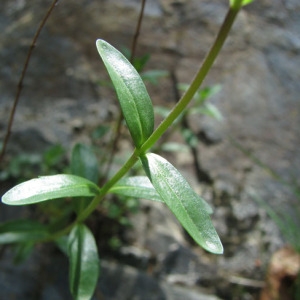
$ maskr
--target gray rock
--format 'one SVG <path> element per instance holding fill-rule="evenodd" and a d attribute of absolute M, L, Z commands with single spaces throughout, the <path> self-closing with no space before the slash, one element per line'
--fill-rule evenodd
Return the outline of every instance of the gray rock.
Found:
<path fill-rule="evenodd" d="M 102 272 L 103 276 L 100 280 L 97 291 L 104 299 L 111 300 L 117 299 L 123 300 L 132 299 L 141 300 L 145 299 L 178 300 L 182 299 L 193 300 L 217 300 L 218 298 L 200 291 L 192 291 L 186 288 L 169 284 L 165 282 L 159 282 L 154 278 L 145 273 L 139 272 L 135 269 L 127 266 L 123 266 L 108 262 L 102 262 Z"/>
<path fill-rule="evenodd" d="M 276 228 L 263 211 L 249 196 L 251 190 L 274 206 L 289 205 L 294 198 L 290 191 L 271 178 L 246 155 L 239 151 L 232 141 L 237 141 L 285 179 L 298 178 L 300 173 L 299 139 L 300 135 L 299 92 L 300 6 L 298 0 L 276 1 L 263 0 L 255 2 L 243 9 L 224 48 L 204 84 L 222 84 L 222 91 L 211 99 L 225 117 L 222 123 L 197 116 L 191 120 L 193 130 L 197 133 L 202 130 L 211 142 L 210 147 L 199 142 L 198 155 L 201 166 L 213 181 L 213 186 L 206 187 L 216 213 L 212 216 L 225 247 L 225 256 L 212 258 L 201 249 L 196 258 L 187 248 L 189 244 L 181 227 L 170 212 L 161 204 L 142 206 L 143 213 L 132 218 L 134 230 L 127 233 L 135 247 L 123 248 L 123 255 L 136 259 L 132 264 L 141 264 L 144 271 L 148 268 L 149 256 L 163 265 L 155 266 L 167 283 L 158 281 L 144 273 L 118 265 L 107 271 L 110 282 L 104 281 L 103 287 L 108 288 L 110 283 L 115 290 L 107 291 L 108 295 L 142 298 L 142 292 L 153 290 L 158 299 L 201 299 L 193 289 L 175 286 L 169 283 L 179 282 L 185 285 L 218 285 L 214 290 L 231 299 L 234 291 L 241 290 L 240 285 L 233 286 L 229 279 L 232 273 L 250 276 L 262 276 L 262 269 L 266 264 L 270 253 L 282 244 L 282 239 Z M 139 10 L 140 1 L 100 1 L 80 0 L 82 1 L 59 2 L 42 33 L 33 54 L 17 111 L 8 155 L 12 155 L 20 149 L 30 152 L 41 151 L 49 144 L 58 142 L 68 147 L 78 140 L 89 142 L 89 132 L 102 122 L 109 122 L 116 111 L 115 95 L 98 82 L 107 80 L 107 75 L 95 47 L 95 39 L 104 38 L 117 47 L 125 46 L 130 47 Z M 148 68 L 174 70 L 179 82 L 190 82 L 200 63 L 203 59 L 224 17 L 228 1 L 210 0 L 172 1 L 148 1 L 138 47 L 138 53 L 150 52 L 152 56 Z M 2 62 L 0 73 L 0 134 L 2 139 L 18 80 L 34 32 L 45 12 L 45 4 L 39 0 L 25 1 L 1 0 L 0 24 L 2 31 L 0 39 L 0 58 Z M 20 291 L 13 291 L 8 284 L 3 287 L 8 296 L 12 295 L 24 299 L 32 299 L 37 280 L 25 275 L 37 269 L 14 276 L 12 266 L 5 265 L 1 274 L 3 283 L 20 282 Z M 169 78 L 163 78 L 159 86 L 151 87 L 149 92 L 155 104 L 168 105 L 174 102 L 173 86 Z M 193 164 L 190 156 L 181 155 L 175 163 L 190 177 Z M 53 284 L 45 285 L 45 299 L 49 299 L 48 292 L 60 299 L 68 299 L 67 295 L 56 290 L 57 281 L 53 280 Z M 195 276 L 195 269 L 189 267 L 188 263 L 210 271 L 204 275 Z M 204 190 L 193 178 L 189 180 L 200 191 Z M 126 285 L 126 275 L 131 274 L 130 284 Z M 216 269 L 218 274 L 211 272 L 208 265 Z M 175 250 L 169 247 L 174 244 L 179 246 Z M 266 253 L 261 253 L 259 249 L 266 249 Z M 140 287 L 136 287 L 136 282 L 141 282 Z"/>
<path fill-rule="evenodd" d="M 151 202 L 147 200 L 143 200 L 141 208 L 141 213 L 131 216 L 130 221 L 133 225 L 131 230 L 128 231 L 127 235 L 130 240 L 141 249 L 145 249 L 156 257 L 162 254 L 163 255 L 167 252 L 170 245 L 174 243 L 185 243 L 184 233 L 181 226 L 169 209 L 162 203 L 156 202 Z"/>

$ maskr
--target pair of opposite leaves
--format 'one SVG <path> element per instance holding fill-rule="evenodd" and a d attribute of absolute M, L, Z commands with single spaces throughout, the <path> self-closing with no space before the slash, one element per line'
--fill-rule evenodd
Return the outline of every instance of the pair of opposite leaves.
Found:
<path fill-rule="evenodd" d="M 136 189 L 152 189 L 150 194 L 155 195 L 154 200 L 160 199 L 166 204 L 197 243 L 210 252 L 218 254 L 223 253 L 223 247 L 210 219 L 211 209 L 205 201 L 195 193 L 177 169 L 166 160 L 158 155 L 151 153 L 142 153 L 140 157 L 147 177 L 132 177 L 122 180 L 118 184 L 111 188 L 110 192 L 120 193 L 120 191 L 130 196 L 137 197 Z M 152 134 L 154 126 L 154 116 L 152 103 L 142 79 L 130 62 L 115 48 L 103 40 L 97 40 L 96 45 L 115 87 L 124 117 L 136 148 L 139 149 Z M 83 196 L 89 197 L 98 195 L 101 189 L 91 181 L 77 176 L 60 174 L 61 175 L 45 176 L 25 182 L 8 191 L 2 198 L 3 203 L 14 205 L 21 205 L 34 203 L 57 198 Z"/>
<path fill-rule="evenodd" d="M 145 172 L 159 195 L 194 239 L 198 243 L 207 250 L 214 253 L 223 253 L 223 248 L 218 236 L 211 222 L 209 214 L 211 213 L 210 209 L 204 200 L 197 195 L 195 193 L 175 167 L 161 157 L 152 153 L 147 153 L 140 156 Z M 107 69 L 116 90 L 122 111 L 136 148 L 140 148 L 152 134 L 154 126 L 154 113 L 152 103 L 145 86 L 139 74 L 123 55 L 108 43 L 99 39 L 96 44 L 99 53 Z"/>

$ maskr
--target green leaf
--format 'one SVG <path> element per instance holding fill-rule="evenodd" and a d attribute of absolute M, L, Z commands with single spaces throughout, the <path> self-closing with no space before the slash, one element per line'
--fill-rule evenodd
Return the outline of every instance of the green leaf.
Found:
<path fill-rule="evenodd" d="M 150 54 L 146 54 L 141 57 L 136 57 L 136 55 L 133 59 L 133 61 L 132 65 L 134 66 L 138 73 L 140 73 L 143 69 L 149 60 L 150 58 Z M 131 51 L 129 48 L 123 47 L 120 50 L 121 54 L 122 53 L 129 61 L 131 57 Z"/>
<path fill-rule="evenodd" d="M 97 247 L 96 242 L 93 235 L 89 229 L 85 225 L 79 224 L 74 227 L 69 236 L 68 243 L 68 253 L 70 265 L 69 270 L 69 277 L 70 289 L 74 299 L 79 300 L 86 300 L 91 299 L 95 289 L 98 280 L 100 269 L 100 264 L 99 260 Z"/>
<path fill-rule="evenodd" d="M 208 99 L 216 94 L 221 90 L 222 86 L 217 84 L 218 85 L 207 86 L 202 88 L 198 90 L 194 97 L 195 101 L 195 104 L 198 106 L 202 106 Z M 187 91 L 190 85 L 189 84 L 179 83 L 178 85 L 178 89 L 185 92 Z"/>
<path fill-rule="evenodd" d="M 65 236 L 61 236 L 56 239 L 55 238 L 55 243 L 58 248 L 59 248 L 62 253 L 63 253 L 67 256 L 68 256 L 69 250 L 68 239 L 69 241 L 69 236 L 63 235 Z"/>
<path fill-rule="evenodd" d="M 95 196 L 99 193 L 100 189 L 92 182 L 86 179 L 74 175 L 60 174 L 58 175 L 44 176 L 24 182 L 14 187 L 4 194 L 2 198 L 2 202 L 6 204 L 13 205 L 24 205 L 36 203 L 52 199 L 55 199 L 67 197 L 76 197 L 81 196 L 90 197 Z"/>
<path fill-rule="evenodd" d="M 151 101 L 144 84 L 140 76 L 136 70 L 122 54 L 112 46 L 103 40 L 97 40 L 96 45 L 99 53 L 106 67 L 116 90 L 123 114 L 135 145 L 138 149 L 146 141 L 153 132 L 154 124 L 154 115 Z"/>
<path fill-rule="evenodd" d="M 131 177 L 123 178 L 112 187 L 109 192 L 112 193 L 122 195 L 129 197 L 152 200 L 162 202 L 161 198 L 154 188 L 147 176 L 135 176 Z"/>
<path fill-rule="evenodd" d="M 14 263 L 16 264 L 20 264 L 26 260 L 32 252 L 34 248 L 34 243 L 29 241 L 30 242 L 26 241 L 26 242 L 19 243 L 14 245 Z"/>
<path fill-rule="evenodd" d="M 0 244 L 18 243 L 27 242 L 34 242 L 48 237 L 49 233 L 47 227 L 38 222 L 30 220 L 18 220 L 14 221 L 11 221 L 0 224 Z"/>
<path fill-rule="evenodd" d="M 223 253 L 223 247 L 209 216 L 211 209 L 206 202 L 193 191 L 189 185 L 176 168 L 163 158 L 153 153 L 149 153 L 142 157 L 142 162 L 147 175 L 158 193 L 177 218 L 183 226 L 198 244 L 208 251 L 217 254 Z"/>
<path fill-rule="evenodd" d="M 55 145 L 46 150 L 44 154 L 43 155 L 43 160 L 47 167 L 49 168 L 53 167 L 52 168 L 62 161 L 63 157 L 64 156 L 66 151 L 65 150 L 61 145 L 57 144 L 58 145 Z"/>
<path fill-rule="evenodd" d="M 162 151 L 173 152 L 183 152 L 188 153 L 190 150 L 189 146 L 185 144 L 174 142 L 169 142 L 162 144 L 161 147 L 160 147 Z"/>
<path fill-rule="evenodd" d="M 150 58 L 150 54 L 146 54 L 141 57 L 134 58 L 134 59 L 133 65 L 137 71 L 138 72 L 140 73 L 142 71 L 149 60 Z"/>
<path fill-rule="evenodd" d="M 107 125 L 99 125 L 91 134 L 92 139 L 94 140 L 98 140 L 105 136 L 110 130 L 110 127 Z"/>
<path fill-rule="evenodd" d="M 155 113 L 164 118 L 166 118 L 170 113 L 171 111 L 172 110 L 166 107 L 159 106 L 155 106 L 154 109 Z M 182 119 L 186 113 L 186 111 L 185 111 L 179 115 L 173 123 L 174 126 L 179 123 L 180 123 Z"/>
<path fill-rule="evenodd" d="M 98 162 L 97 158 L 95 154 L 89 146 L 81 144 L 76 144 L 73 148 L 71 158 L 71 170 L 74 175 L 80 176 L 85 178 L 95 183 L 97 183 L 99 179 Z"/>
<path fill-rule="evenodd" d="M 99 179 L 98 161 L 96 156 L 94 152 L 91 147 L 83 144 L 77 143 L 73 148 L 71 158 L 71 170 L 74 175 L 80 176 L 89 180 L 95 183 L 98 183 Z M 90 202 L 90 199 L 85 197 L 81 197 L 73 200 L 72 203 L 75 213 L 79 214 L 87 207 Z"/>
<path fill-rule="evenodd" d="M 184 138 L 186 143 L 191 147 L 197 147 L 199 141 L 197 137 L 191 129 L 187 128 L 182 128 L 181 131 L 182 135 Z"/>
<path fill-rule="evenodd" d="M 141 77 L 145 82 L 148 81 L 153 84 L 158 84 L 160 79 L 169 75 L 168 71 L 160 70 L 150 70 L 141 73 Z"/>
<path fill-rule="evenodd" d="M 222 88 L 222 86 L 218 84 L 210 86 L 208 86 L 201 89 L 197 92 L 197 97 L 198 95 L 196 102 L 197 104 L 202 103 L 208 99 L 209 98 L 220 92 L 220 91 Z"/>
<path fill-rule="evenodd" d="M 222 114 L 218 108 L 214 105 L 210 103 L 203 103 L 205 104 L 199 107 L 192 107 L 190 110 L 190 114 L 201 114 L 209 116 L 219 121 L 223 120 L 223 118 Z"/>

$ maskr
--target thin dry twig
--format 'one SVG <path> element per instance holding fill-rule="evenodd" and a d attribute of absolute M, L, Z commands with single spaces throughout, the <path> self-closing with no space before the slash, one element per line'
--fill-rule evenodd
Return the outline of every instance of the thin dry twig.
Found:
<path fill-rule="evenodd" d="M 19 100 L 23 86 L 23 82 L 26 74 L 32 53 L 36 45 L 37 40 L 42 30 L 46 23 L 54 8 L 57 4 L 59 0 L 54 0 L 50 6 L 47 12 L 41 22 L 34 36 L 31 44 L 28 51 L 20 78 L 17 87 L 17 89 L 13 104 L 11 111 L 7 128 L 3 143 L 3 144 L 0 155 L 0 164 L 3 159 L 6 151 L 7 146 L 10 136 L 16 110 Z"/>
<path fill-rule="evenodd" d="M 140 13 L 137 24 L 136 30 L 134 35 L 131 49 L 131 53 L 130 62 L 133 63 L 133 59 L 134 60 L 137 43 L 140 32 L 142 21 L 144 15 L 144 11 L 146 2 L 146 0 L 142 0 L 141 8 Z"/>

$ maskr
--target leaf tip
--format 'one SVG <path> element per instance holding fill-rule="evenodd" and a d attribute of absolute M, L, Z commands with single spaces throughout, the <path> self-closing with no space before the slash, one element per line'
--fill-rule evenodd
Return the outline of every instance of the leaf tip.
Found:
<path fill-rule="evenodd" d="M 102 57 L 101 53 L 105 50 L 104 48 L 108 46 L 108 43 L 102 39 L 97 39 L 96 42 L 96 47 L 101 57 Z"/>
<path fill-rule="evenodd" d="M 100 45 L 105 41 L 101 39 L 97 39 L 96 42 L 96 46 Z"/>
<path fill-rule="evenodd" d="M 217 254 L 223 254 L 224 251 L 222 243 L 220 241 L 219 239 L 219 241 L 214 243 L 210 241 L 205 241 L 206 247 L 205 246 L 206 250 L 207 250 L 212 253 Z"/>

